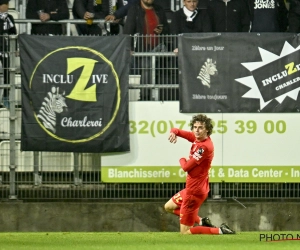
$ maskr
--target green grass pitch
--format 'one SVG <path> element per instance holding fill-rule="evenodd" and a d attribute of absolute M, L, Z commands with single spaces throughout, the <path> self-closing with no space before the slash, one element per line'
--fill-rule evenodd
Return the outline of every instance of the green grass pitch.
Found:
<path fill-rule="evenodd" d="M 57 250 L 93 250 L 97 249 L 118 250 L 182 250 L 186 249 L 191 250 L 197 250 L 201 249 L 206 250 L 223 250 L 228 249 L 232 250 L 239 249 L 243 250 L 252 249 L 274 250 L 278 249 L 282 250 L 287 249 L 291 250 L 296 249 L 300 249 L 300 240 L 286 240 L 273 242 L 260 240 L 260 234 L 288 234 L 293 235 L 295 239 L 299 233 L 295 232 L 242 232 L 235 235 L 180 235 L 179 233 L 157 232 L 144 232 L 140 233 L 132 232 L 122 232 L 110 233 L 96 232 L 90 233 L 82 232 L 64 232 L 58 233 L 54 232 L 34 233 L 16 233 L 0 233 L 0 250 L 42 250 L 46 249 Z"/>

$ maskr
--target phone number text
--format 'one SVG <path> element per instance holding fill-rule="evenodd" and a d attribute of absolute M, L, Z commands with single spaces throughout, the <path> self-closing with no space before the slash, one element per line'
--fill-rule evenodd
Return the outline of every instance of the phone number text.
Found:
<path fill-rule="evenodd" d="M 188 130 L 189 128 L 187 121 L 180 120 L 174 121 L 168 120 L 150 121 L 143 120 L 139 121 L 129 121 L 130 134 L 149 134 L 154 137 L 159 134 L 164 134 L 169 133 L 170 129 L 176 127 L 176 128 Z M 237 134 L 245 134 L 243 133 L 253 134 L 257 132 L 259 126 L 256 121 L 252 120 L 248 120 L 246 121 L 242 120 L 238 120 L 234 122 L 234 126 L 231 128 L 226 120 L 220 120 L 213 123 L 214 127 L 213 132 L 214 133 L 224 134 L 230 130 L 228 129 L 232 129 Z M 287 131 L 287 126 L 286 122 L 282 120 L 274 121 L 270 120 L 266 120 L 263 124 L 262 128 L 265 133 L 270 134 L 274 133 L 283 134 Z"/>

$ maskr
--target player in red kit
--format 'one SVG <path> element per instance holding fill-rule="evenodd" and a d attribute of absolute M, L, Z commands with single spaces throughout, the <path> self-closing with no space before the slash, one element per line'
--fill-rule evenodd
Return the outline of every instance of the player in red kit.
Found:
<path fill-rule="evenodd" d="M 224 222 L 219 228 L 213 226 L 208 218 L 201 218 L 198 216 L 198 212 L 202 204 L 207 198 L 209 190 L 209 171 L 214 155 L 214 146 L 210 137 L 213 129 L 212 120 L 205 115 L 204 114 L 194 115 L 190 123 L 191 131 L 186 131 L 175 128 L 172 128 L 169 137 L 169 141 L 176 144 L 178 136 L 190 141 L 192 144 L 188 158 L 180 158 L 179 161 L 182 169 L 187 172 L 186 187 L 178 193 L 173 196 L 165 205 L 165 209 L 166 211 L 180 216 L 180 230 L 181 234 L 236 234 Z M 193 226 L 196 222 L 199 226 Z"/>

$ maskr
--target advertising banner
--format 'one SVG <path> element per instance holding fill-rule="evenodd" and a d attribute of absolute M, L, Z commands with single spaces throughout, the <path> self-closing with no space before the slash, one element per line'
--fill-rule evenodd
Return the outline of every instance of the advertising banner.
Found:
<path fill-rule="evenodd" d="M 125 152 L 130 150 L 129 139 L 128 94 L 128 87 L 130 56 L 130 36 L 100 37 L 33 36 L 24 34 L 19 36 L 22 79 L 22 115 L 21 150 L 26 151 L 88 152 Z"/>
<path fill-rule="evenodd" d="M 254 113 L 261 112 L 265 113 L 300 112 L 300 38 L 291 33 L 263 33 L 259 34 L 251 33 L 200 33 L 198 34 L 185 34 L 179 37 L 179 61 L 180 83 L 180 112 L 187 113 L 200 112 L 209 113 Z"/>
<path fill-rule="evenodd" d="M 300 182 L 300 158 L 299 149 L 300 132 L 298 128 L 300 123 L 300 116 L 293 113 L 246 114 L 232 113 L 221 114 L 217 113 L 211 113 L 207 116 L 212 118 L 214 123 L 214 130 L 211 136 L 215 149 L 215 154 L 210 172 L 210 182 L 288 182 L 295 183 Z M 177 144 L 171 144 L 168 140 L 170 129 L 174 127 L 190 131 L 189 123 L 194 114 L 179 113 L 179 102 L 129 102 L 130 138 L 131 149 L 130 153 L 104 154 L 101 158 L 101 177 L 103 182 L 117 183 L 136 182 L 154 183 L 175 182 L 185 182 L 185 175 L 179 164 L 179 158 L 188 157 L 191 143 L 179 137 Z"/>

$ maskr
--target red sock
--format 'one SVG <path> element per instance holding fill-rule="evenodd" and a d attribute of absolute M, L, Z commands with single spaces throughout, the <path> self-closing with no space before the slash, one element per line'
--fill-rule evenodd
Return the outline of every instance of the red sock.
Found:
<path fill-rule="evenodd" d="M 173 210 L 173 214 L 178 215 L 176 216 L 180 216 L 180 208 L 176 208 L 178 209 Z M 201 219 L 198 215 L 195 219 L 195 223 L 200 224 Z"/>
<path fill-rule="evenodd" d="M 220 234 L 219 232 L 219 228 L 214 228 L 201 226 L 198 226 L 190 228 L 191 233 L 194 234 Z"/>

